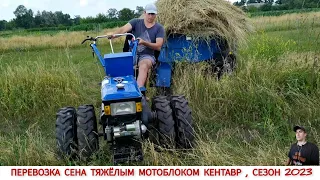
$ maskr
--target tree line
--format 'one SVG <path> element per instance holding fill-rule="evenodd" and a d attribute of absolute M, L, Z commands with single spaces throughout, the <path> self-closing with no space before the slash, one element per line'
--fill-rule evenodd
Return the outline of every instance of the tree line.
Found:
<path fill-rule="evenodd" d="M 144 8 L 138 5 L 134 11 L 128 8 L 124 8 L 118 11 L 117 9 L 111 8 L 106 12 L 97 14 L 95 17 L 82 17 L 78 16 L 72 17 L 68 14 L 65 14 L 61 11 L 52 12 L 43 10 L 45 11 L 34 13 L 31 9 L 27 9 L 24 5 L 19 5 L 13 13 L 16 17 L 9 21 L 4 20 L 0 20 L 0 31 L 7 30 L 21 29 L 34 30 L 36 31 L 41 30 L 91 30 L 95 28 L 96 24 L 102 24 L 101 28 L 111 28 L 125 24 L 125 22 L 133 18 L 139 17 L 143 12 Z M 235 7 L 236 6 L 242 7 L 243 10 L 247 12 L 267 11 L 282 10 L 302 9 L 311 8 L 319 8 L 320 0 L 240 0 L 234 3 Z M 254 3 L 265 3 L 261 6 L 249 6 Z"/>
<path fill-rule="evenodd" d="M 72 18 L 69 14 L 65 14 L 61 11 L 52 12 L 50 11 L 45 11 L 34 13 L 31 9 L 27 9 L 24 5 L 19 5 L 14 12 L 15 18 L 9 21 L 4 20 L 0 20 L 0 31 L 4 30 L 23 29 L 51 29 L 59 27 L 59 29 L 63 29 L 67 27 L 78 26 L 84 27 L 86 29 L 92 27 L 92 24 L 102 23 L 107 24 L 111 26 L 116 26 L 120 23 L 138 17 L 143 13 L 144 9 L 143 7 L 139 6 L 136 7 L 136 10 L 132 10 L 128 8 L 124 8 L 118 11 L 117 9 L 111 8 L 105 13 L 100 13 L 95 16 L 97 17 L 84 17 L 76 16 Z"/>
<path fill-rule="evenodd" d="M 260 11 L 266 11 L 285 10 L 299 9 L 312 8 L 319 8 L 320 2 L 320 0 L 241 0 L 234 3 L 235 6 L 239 6 L 243 8 L 243 10 L 251 12 Z M 263 5 L 258 7 L 254 6 L 251 6 L 249 5 L 254 3 L 264 3 Z"/>

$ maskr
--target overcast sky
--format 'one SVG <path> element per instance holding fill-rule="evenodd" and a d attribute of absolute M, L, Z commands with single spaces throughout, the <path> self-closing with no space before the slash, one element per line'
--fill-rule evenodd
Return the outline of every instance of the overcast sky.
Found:
<path fill-rule="evenodd" d="M 40 12 L 44 10 L 53 12 L 57 11 L 61 11 L 64 13 L 70 14 L 72 18 L 76 15 L 80 15 L 81 17 L 94 16 L 94 17 L 99 13 L 106 13 L 109 8 L 115 8 L 120 11 L 123 8 L 129 8 L 133 10 L 138 6 L 144 6 L 148 3 L 156 2 L 153 0 L 0 0 L 0 20 L 6 20 L 8 21 L 15 17 L 13 13 L 18 6 L 19 5 L 24 5 L 28 9 L 32 9 L 35 13 L 39 10 Z M 229 0 L 227 1 L 234 2 L 238 0 Z"/>

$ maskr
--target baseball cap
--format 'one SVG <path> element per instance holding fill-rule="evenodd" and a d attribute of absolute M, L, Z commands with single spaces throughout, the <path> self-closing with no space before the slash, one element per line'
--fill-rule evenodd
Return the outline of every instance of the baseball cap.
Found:
<path fill-rule="evenodd" d="M 150 3 L 152 4 L 147 4 L 145 8 L 146 13 L 152 13 L 157 14 L 157 6 L 156 8 L 155 4 L 154 4 Z"/>
<path fill-rule="evenodd" d="M 295 133 L 298 129 L 304 130 L 302 131 L 306 132 L 306 129 L 302 126 L 297 125 L 297 127 L 296 125 L 293 129 Z"/>

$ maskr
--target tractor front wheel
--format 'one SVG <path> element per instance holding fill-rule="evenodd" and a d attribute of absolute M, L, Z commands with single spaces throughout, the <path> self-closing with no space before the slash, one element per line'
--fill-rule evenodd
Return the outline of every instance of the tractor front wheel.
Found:
<path fill-rule="evenodd" d="M 97 122 L 95 114 L 94 107 L 91 105 L 86 105 L 78 107 L 77 116 L 77 128 L 78 146 L 80 159 L 86 160 L 88 158 L 95 152 L 99 149 L 99 144 L 97 126 Z"/>

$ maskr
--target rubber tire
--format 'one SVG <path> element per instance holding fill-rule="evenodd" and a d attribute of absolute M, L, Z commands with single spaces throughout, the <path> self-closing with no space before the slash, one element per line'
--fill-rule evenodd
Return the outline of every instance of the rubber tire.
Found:
<path fill-rule="evenodd" d="M 172 96 L 171 99 L 171 107 L 173 111 L 173 117 L 175 122 L 176 140 L 177 146 L 178 148 L 189 149 L 193 147 L 194 135 L 193 123 L 192 119 L 191 110 L 189 106 L 187 101 L 184 96 Z"/>
<path fill-rule="evenodd" d="M 155 126 L 157 130 L 158 138 L 157 137 L 158 143 L 155 143 L 165 148 L 174 148 L 175 146 L 175 139 L 176 133 L 175 135 L 174 120 L 172 114 L 172 110 L 170 105 L 170 101 L 169 100 L 168 101 L 166 96 L 157 96 L 153 98 L 152 105 L 152 110 L 156 112 L 157 118 L 155 122 Z"/>
<path fill-rule="evenodd" d="M 170 87 L 156 87 L 156 95 L 159 96 L 168 96 L 172 95 L 172 88 Z"/>
<path fill-rule="evenodd" d="M 59 157 L 61 158 L 64 156 L 72 156 L 76 154 L 77 142 L 77 138 L 76 117 L 77 119 L 76 109 L 73 107 L 65 107 L 60 109 L 59 109 L 56 115 L 56 121 L 55 125 L 56 131 L 56 136 L 58 152 Z"/>
<path fill-rule="evenodd" d="M 95 112 L 93 105 L 82 105 L 84 106 L 79 106 L 77 112 L 77 127 L 78 147 L 79 151 L 78 154 L 81 160 L 86 160 L 91 157 L 92 154 L 96 152 L 99 148 L 99 143 L 97 126 L 97 122 Z"/>
<path fill-rule="evenodd" d="M 228 75 L 226 76 L 233 74 L 236 68 L 236 56 L 232 55 L 228 55 L 225 60 L 226 61 L 225 63 L 227 64 L 224 64 L 220 74 L 219 79 L 224 75 Z M 229 69 L 228 67 L 229 65 Z"/>

